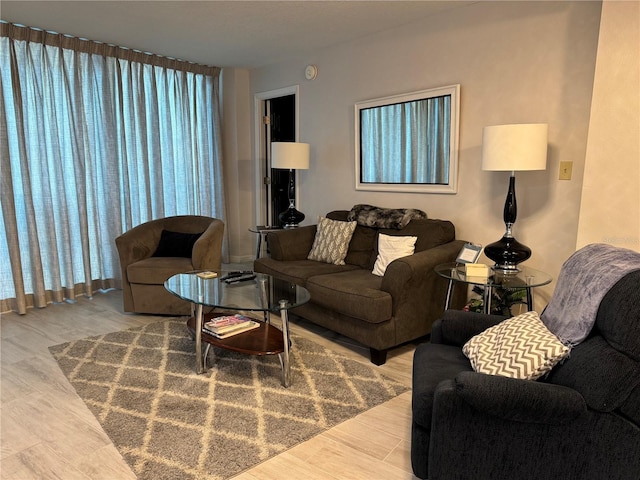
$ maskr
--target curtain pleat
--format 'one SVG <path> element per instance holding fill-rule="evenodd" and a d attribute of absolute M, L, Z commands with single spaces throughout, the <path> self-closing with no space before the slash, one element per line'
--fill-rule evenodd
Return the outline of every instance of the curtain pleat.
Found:
<path fill-rule="evenodd" d="M 224 198 L 222 184 L 219 103 L 219 68 L 199 65 L 45 31 L 0 23 L 0 103 L 1 201 L 0 248 L 0 311 L 26 312 L 29 307 L 42 307 L 120 285 L 120 270 L 114 239 L 126 230 L 152 219 L 174 215 L 206 215 L 224 220 Z M 227 256 L 225 243 L 222 259 Z"/>

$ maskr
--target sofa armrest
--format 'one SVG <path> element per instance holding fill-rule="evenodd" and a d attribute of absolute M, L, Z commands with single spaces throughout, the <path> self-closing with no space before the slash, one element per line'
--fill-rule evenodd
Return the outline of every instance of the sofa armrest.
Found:
<path fill-rule="evenodd" d="M 564 425 L 573 421 L 587 412 L 587 406 L 583 396 L 573 389 L 564 386 L 492 375 L 488 375 L 472 372 L 462 372 L 455 377 L 455 394 L 459 396 L 467 403 L 480 412 L 509 421 L 553 425 Z"/>
<path fill-rule="evenodd" d="M 197 270 L 210 270 L 208 271 L 220 270 L 221 266 L 222 248 L 224 233 L 224 223 L 218 219 L 213 219 L 209 226 L 195 243 L 192 252 L 192 265 Z"/>
<path fill-rule="evenodd" d="M 431 324 L 443 313 L 447 282 L 435 273 L 434 268 L 439 264 L 454 261 L 465 242 L 456 240 L 392 261 L 388 266 L 382 279 L 381 290 L 390 294 L 392 298 L 392 315 L 398 319 L 413 318 Z"/>
<path fill-rule="evenodd" d="M 469 339 L 490 327 L 494 326 L 506 319 L 508 317 L 502 316 L 456 310 L 448 310 L 443 313 L 442 318 L 433 323 L 431 339 L 431 343 L 438 344 L 443 344 L 462 347 Z"/>
<path fill-rule="evenodd" d="M 271 258 L 275 260 L 282 261 L 302 260 L 306 259 L 312 247 L 316 232 L 317 224 L 295 228 L 272 231 L 267 234 L 267 241 L 269 248 Z"/>

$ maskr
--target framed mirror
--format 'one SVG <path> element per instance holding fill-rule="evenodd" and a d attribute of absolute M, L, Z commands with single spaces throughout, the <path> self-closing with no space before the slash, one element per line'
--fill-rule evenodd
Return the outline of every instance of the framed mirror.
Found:
<path fill-rule="evenodd" d="M 459 97 L 460 85 L 448 86 L 365 101 L 355 104 L 355 156 L 356 190 L 455 194 L 457 189 L 459 109 Z"/>

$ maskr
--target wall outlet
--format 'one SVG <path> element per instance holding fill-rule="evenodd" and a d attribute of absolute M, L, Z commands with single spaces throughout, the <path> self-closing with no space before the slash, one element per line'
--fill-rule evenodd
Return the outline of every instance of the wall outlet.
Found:
<path fill-rule="evenodd" d="M 559 180 L 570 180 L 572 175 L 572 168 L 573 162 L 571 161 L 561 161 L 560 163 L 559 176 Z"/>

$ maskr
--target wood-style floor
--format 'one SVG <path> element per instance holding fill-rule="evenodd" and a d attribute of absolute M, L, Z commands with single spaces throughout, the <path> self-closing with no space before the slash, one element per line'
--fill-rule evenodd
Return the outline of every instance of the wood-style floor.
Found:
<path fill-rule="evenodd" d="M 88 479 L 125 480 L 136 478 L 91 413 L 67 381 L 49 352 L 47 347 L 80 338 L 122 330 L 157 321 L 162 317 L 122 313 L 122 293 L 118 290 L 96 295 L 93 299 L 81 298 L 74 304 L 56 304 L 40 310 L 30 310 L 27 315 L 3 314 L 0 319 L 1 344 L 0 469 L 2 480 Z M 327 479 L 405 480 L 414 479 L 410 464 L 410 391 L 384 404 L 361 414 L 235 477 L 238 480 Z M 362 360 L 368 360 L 368 350 L 350 340 L 301 320 L 293 320 L 292 331 Z M 415 344 L 391 350 L 386 364 L 379 368 L 387 375 L 410 387 L 412 358 Z"/>

